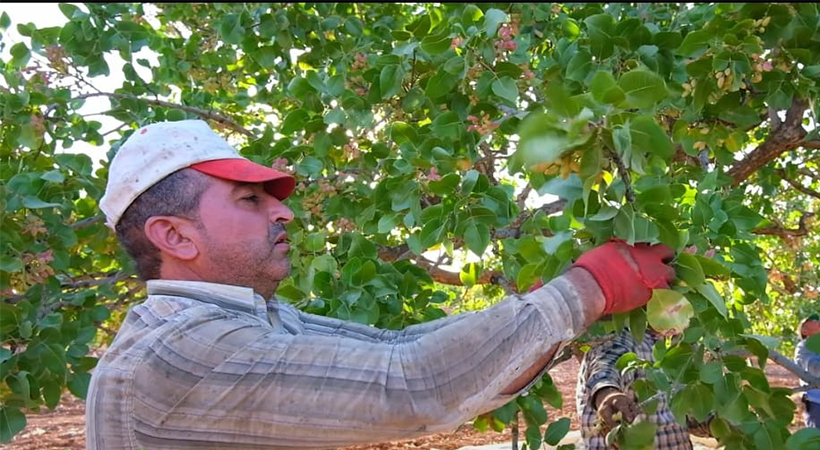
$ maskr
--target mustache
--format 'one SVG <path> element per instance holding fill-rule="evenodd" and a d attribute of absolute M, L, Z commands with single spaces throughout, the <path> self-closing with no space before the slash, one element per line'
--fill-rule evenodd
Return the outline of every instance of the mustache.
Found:
<path fill-rule="evenodd" d="M 271 243 L 275 243 L 277 238 L 283 233 L 285 232 L 285 226 L 279 222 L 269 225 L 269 240 Z"/>

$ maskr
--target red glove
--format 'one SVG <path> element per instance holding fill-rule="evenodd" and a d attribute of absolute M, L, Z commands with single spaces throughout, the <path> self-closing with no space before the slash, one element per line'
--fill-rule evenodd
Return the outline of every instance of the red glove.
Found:
<path fill-rule="evenodd" d="M 590 272 L 602 289 L 606 301 L 603 314 L 626 312 L 646 304 L 652 296 L 652 288 L 669 288 L 669 284 L 676 276 L 673 268 L 665 264 L 674 257 L 673 249 L 665 245 L 638 244 L 632 247 L 621 240 L 613 240 L 588 252 L 584 253 L 573 266 L 583 268 Z"/>

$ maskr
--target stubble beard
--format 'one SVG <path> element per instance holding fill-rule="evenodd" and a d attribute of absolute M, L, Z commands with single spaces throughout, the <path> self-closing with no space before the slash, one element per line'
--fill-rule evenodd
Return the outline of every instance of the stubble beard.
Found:
<path fill-rule="evenodd" d="M 277 223 L 271 225 L 268 230 L 268 234 L 263 241 L 243 241 L 239 243 L 225 244 L 206 237 L 207 250 L 212 260 L 212 265 L 216 268 L 214 275 L 220 283 L 248 287 L 252 289 L 267 300 L 272 298 L 280 282 L 290 274 L 291 264 L 287 254 L 277 255 L 275 248 L 276 244 L 275 239 L 285 230 L 283 225 Z"/>

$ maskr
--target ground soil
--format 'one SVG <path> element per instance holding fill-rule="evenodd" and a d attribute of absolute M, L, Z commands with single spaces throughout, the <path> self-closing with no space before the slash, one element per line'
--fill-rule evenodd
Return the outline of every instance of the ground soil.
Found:
<path fill-rule="evenodd" d="M 28 426 L 8 445 L 4 446 L 2 450 L 80 450 L 85 448 L 84 419 L 84 403 L 67 393 L 63 400 L 55 410 L 45 410 L 39 414 L 28 414 Z M 437 434 L 421 438 L 400 441 L 377 445 L 352 447 L 344 450 L 433 449 L 456 449 L 464 446 L 492 444 L 510 441 L 511 437 L 509 429 L 502 433 L 490 431 L 482 433 L 474 429 L 471 424 L 465 424 L 454 432 Z M 574 358 L 559 365 L 549 372 L 564 398 L 563 409 L 559 411 L 548 409 L 551 418 L 570 417 L 573 431 L 578 429 L 578 417 L 575 406 L 575 387 L 579 364 Z M 796 377 L 779 366 L 770 363 L 765 370 L 771 386 L 797 386 L 798 382 Z"/>

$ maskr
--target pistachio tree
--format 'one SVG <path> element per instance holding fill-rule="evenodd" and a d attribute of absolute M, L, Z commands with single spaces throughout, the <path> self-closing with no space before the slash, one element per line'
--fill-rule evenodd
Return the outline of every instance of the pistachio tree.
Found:
<path fill-rule="evenodd" d="M 660 391 L 669 395 L 675 418 L 704 420 L 712 411 L 711 433 L 729 449 L 816 448 L 820 435 L 814 430 L 789 433 L 796 410 L 788 389 L 770 386 L 763 369 L 780 344 L 766 334 L 789 340 L 799 315 L 817 308 L 817 234 L 811 226 L 820 196 L 820 139 L 816 126 L 820 105 L 820 19 L 817 4 L 549 4 L 175 4 L 60 4 L 65 23 L 45 28 L 0 13 L 0 29 L 19 32 L 20 41 L 3 36 L 0 90 L 0 191 L 0 440 L 7 442 L 25 426 L 25 415 L 58 405 L 66 390 L 83 398 L 96 360 L 94 350 L 111 338 L 128 306 L 146 297 L 133 266 L 105 225 L 98 207 L 111 157 L 131 132 L 148 122 L 205 119 L 251 160 L 293 173 L 300 181 L 287 203 L 296 214 L 288 229 L 294 275 L 282 284 L 277 295 L 307 311 L 392 329 L 442 317 L 466 293 L 493 301 L 559 275 L 583 252 L 610 239 L 667 244 L 675 249 L 678 279 L 669 290 L 657 290 L 647 308 L 600 322 L 572 348 L 582 350 L 602 334 L 626 327 L 639 337 L 648 324 L 670 335 L 655 346 L 653 363 L 628 355 L 620 361 L 623 370 L 643 369 L 647 375 L 634 388 L 648 412 Z M 569 429 L 570 419 L 550 416 L 563 400 L 547 374 L 523 396 L 474 420 L 477 427 L 501 430 L 523 418 L 525 445 L 556 444 Z M 608 436 L 623 449 L 651 448 L 654 425 L 623 423 Z M 107 157 L 94 160 L 77 148 L 103 147 Z M 104 108 L 90 112 L 89 105 L 103 99 Z"/>

